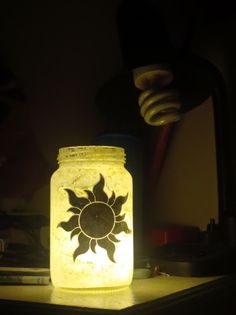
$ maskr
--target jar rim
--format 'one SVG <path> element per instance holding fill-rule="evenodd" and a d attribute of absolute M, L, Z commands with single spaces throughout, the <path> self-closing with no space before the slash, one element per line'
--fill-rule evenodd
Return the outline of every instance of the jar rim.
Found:
<path fill-rule="evenodd" d="M 125 161 L 125 152 L 124 148 L 116 146 L 100 145 L 89 145 L 87 146 L 71 146 L 59 148 L 58 158 L 57 159 L 59 163 L 68 161 L 78 161 L 93 160 L 100 161 L 98 160 L 113 161 L 120 161 L 124 163 Z"/>

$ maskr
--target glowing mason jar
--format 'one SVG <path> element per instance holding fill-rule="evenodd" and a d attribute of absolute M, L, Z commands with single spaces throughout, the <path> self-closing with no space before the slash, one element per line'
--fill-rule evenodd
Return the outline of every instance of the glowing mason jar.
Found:
<path fill-rule="evenodd" d="M 75 288 L 96 288 L 128 286 L 131 282 L 133 274 L 133 234 L 132 201 L 132 177 L 124 167 L 125 155 L 124 148 L 104 146 L 81 146 L 60 148 L 58 157 L 59 169 L 52 175 L 51 182 L 50 259 L 51 277 L 54 287 Z"/>

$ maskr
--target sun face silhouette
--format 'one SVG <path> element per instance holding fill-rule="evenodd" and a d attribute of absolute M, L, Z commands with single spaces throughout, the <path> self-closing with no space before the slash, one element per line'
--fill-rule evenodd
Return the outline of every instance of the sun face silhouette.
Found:
<path fill-rule="evenodd" d="M 116 196 L 113 190 L 111 197 L 109 198 L 103 189 L 105 183 L 104 178 L 100 173 L 100 180 L 94 186 L 92 190 L 83 190 L 87 193 L 87 197 L 77 197 L 75 193 L 70 189 L 65 189 L 69 198 L 69 202 L 71 206 L 67 211 L 74 213 L 67 222 L 61 222 L 57 225 L 70 233 L 71 240 L 74 236 L 78 237 L 78 245 L 73 254 L 74 261 L 80 255 L 85 254 L 90 248 L 96 255 L 96 246 L 99 246 L 103 248 L 107 251 L 107 255 L 110 260 L 115 263 L 114 257 L 115 249 L 115 243 L 118 243 L 120 240 L 116 238 L 116 235 L 122 232 L 129 233 L 131 232 L 127 224 L 124 220 L 126 214 L 120 215 L 122 206 L 126 201 L 128 197 L 128 193 L 126 196 Z"/>

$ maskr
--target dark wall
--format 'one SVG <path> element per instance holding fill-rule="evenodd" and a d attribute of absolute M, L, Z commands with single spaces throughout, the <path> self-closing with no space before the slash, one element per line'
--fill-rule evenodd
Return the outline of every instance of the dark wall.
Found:
<path fill-rule="evenodd" d="M 119 70 L 122 64 L 115 19 L 117 1 L 104 0 L 100 1 L 87 1 L 6 1 L 0 5 L 0 65 L 4 66 L 11 70 L 21 91 L 25 97 L 23 102 L 10 101 L 10 114 L 1 125 L 1 147 L 0 152 L 5 164 L 1 169 L 1 204 L 4 209 L 18 207 L 29 208 L 34 211 L 42 210 L 47 213 L 49 205 L 48 194 L 49 178 L 52 172 L 57 166 L 56 158 L 59 147 L 64 146 L 89 144 L 97 133 L 103 132 L 106 123 L 95 103 L 95 96 L 100 86 Z"/>

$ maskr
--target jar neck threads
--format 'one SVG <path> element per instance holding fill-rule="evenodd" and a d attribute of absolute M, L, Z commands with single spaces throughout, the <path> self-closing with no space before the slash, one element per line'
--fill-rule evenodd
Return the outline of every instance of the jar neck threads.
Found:
<path fill-rule="evenodd" d="M 94 146 L 90 145 L 92 146 L 82 146 L 64 147 L 59 149 L 59 153 L 57 159 L 59 164 L 63 163 L 72 162 L 103 162 L 101 161 L 108 162 L 115 162 L 124 164 L 125 162 L 125 153 L 124 149 L 120 147 L 110 146 Z"/>

